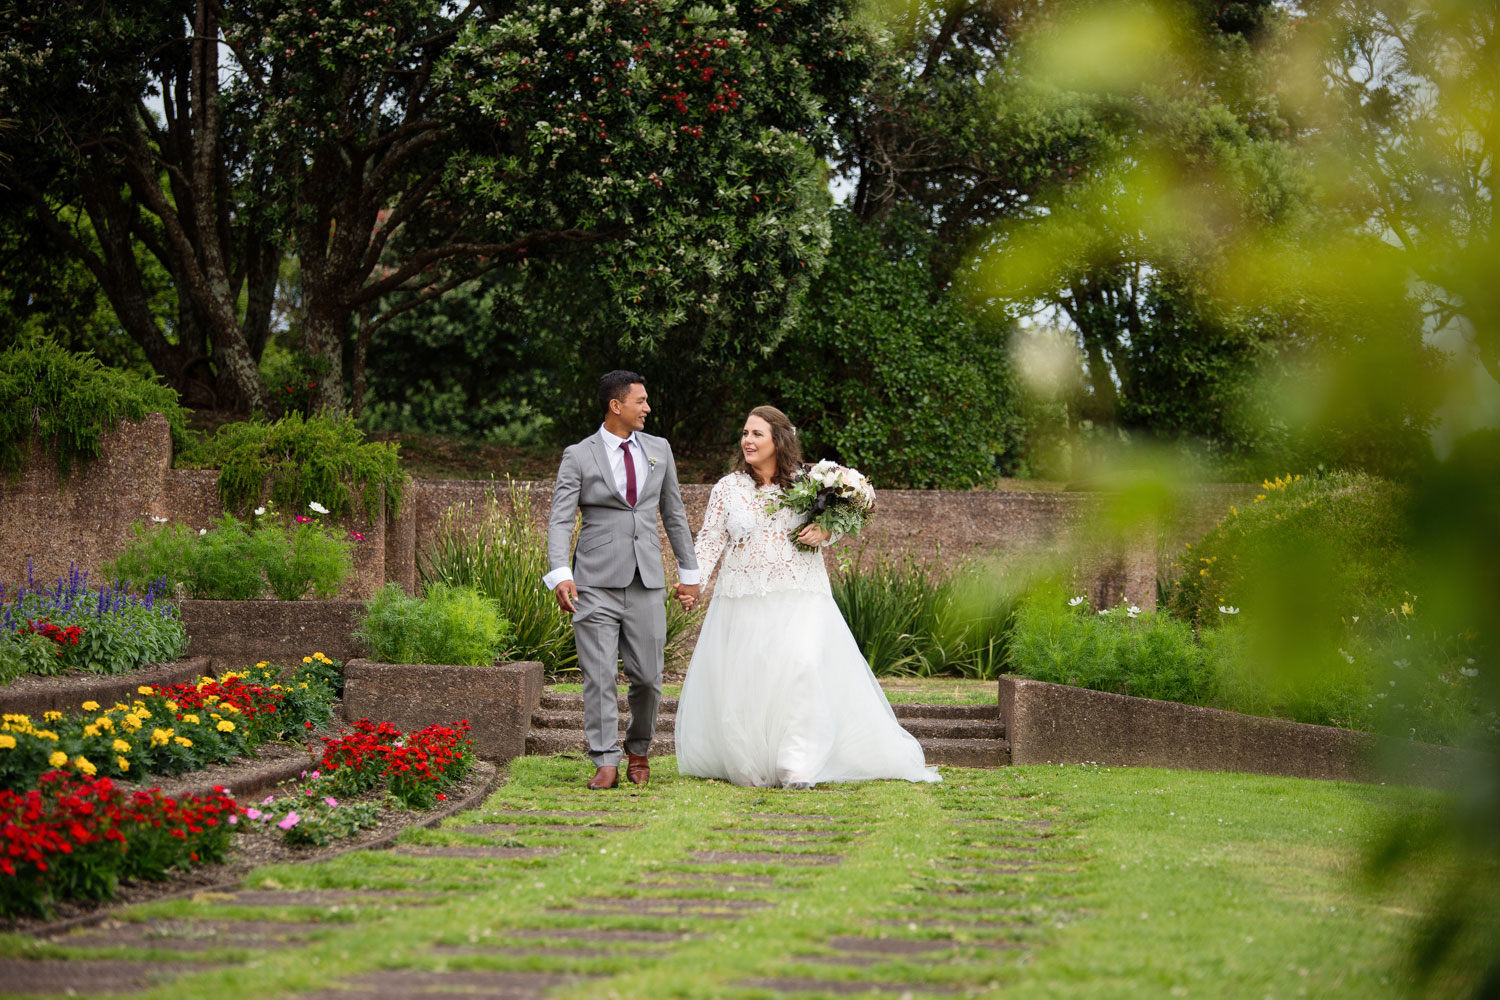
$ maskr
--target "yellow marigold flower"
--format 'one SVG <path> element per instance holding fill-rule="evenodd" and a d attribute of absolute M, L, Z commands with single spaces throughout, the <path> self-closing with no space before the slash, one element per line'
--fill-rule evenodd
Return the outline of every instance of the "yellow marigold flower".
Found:
<path fill-rule="evenodd" d="M 128 753 L 131 749 L 131 744 L 124 740 L 118 738 L 113 741 L 112 749 L 119 753 Z"/>
<path fill-rule="evenodd" d="M 93 777 L 97 772 L 97 767 L 80 754 L 73 762 L 75 767 L 82 772 Z"/>
<path fill-rule="evenodd" d="M 309 656 L 304 656 L 301 661 L 305 664 L 309 664 L 312 662 L 312 658 Z"/>
<path fill-rule="evenodd" d="M 137 688 L 137 693 L 139 694 L 148 696 L 153 694 L 155 689 L 151 686 L 146 685 L 142 685 Z"/>
<path fill-rule="evenodd" d="M 134 714 L 128 714 L 122 721 L 122 726 L 128 731 L 134 732 L 142 727 L 142 721 L 140 717 Z"/>
<path fill-rule="evenodd" d="M 59 750 L 52 753 L 48 758 L 50 766 L 57 768 L 65 766 L 68 762 L 68 758 L 66 754 Z"/>
<path fill-rule="evenodd" d="M 148 719 L 153 717 L 151 713 L 146 709 L 144 705 L 139 705 L 133 709 L 133 713 L 143 719 Z"/>
<path fill-rule="evenodd" d="M 63 718 L 63 712 L 53 710 L 44 712 L 43 717 L 44 721 L 57 721 Z"/>
<path fill-rule="evenodd" d="M 196 714 L 186 714 L 182 717 L 181 721 L 188 724 L 197 725 L 201 723 L 200 717 Z"/>
<path fill-rule="evenodd" d="M 85 725 L 82 732 L 84 736 L 92 738 L 100 735 L 100 728 L 95 724 Z"/>
<path fill-rule="evenodd" d="M 32 734 L 39 738 L 50 740 L 55 742 L 59 740 L 59 736 L 56 732 L 49 730 L 34 730 Z"/>
<path fill-rule="evenodd" d="M 96 718 L 95 723 L 103 732 L 113 732 L 115 724 L 114 720 L 107 715 Z"/>
<path fill-rule="evenodd" d="M 112 710 L 118 712 L 127 712 L 130 707 L 122 702 L 116 702 Z"/>
<path fill-rule="evenodd" d="M 226 720 L 221 720 L 216 727 L 220 732 L 233 732 L 235 728 L 235 724 L 233 722 Z"/>
<path fill-rule="evenodd" d="M 178 701 L 173 700 L 167 700 L 165 704 L 168 710 L 175 712 L 179 707 Z"/>
<path fill-rule="evenodd" d="M 313 654 L 313 658 L 322 661 L 326 661 L 327 657 L 321 652 L 316 652 Z"/>
<path fill-rule="evenodd" d="M 81 708 L 87 712 L 94 712 L 99 710 L 100 706 L 98 702 L 90 700 L 82 703 Z"/>
<path fill-rule="evenodd" d="M 117 756 L 116 761 L 117 765 L 121 771 L 128 771 L 130 767 L 129 761 L 122 756 Z"/>
<path fill-rule="evenodd" d="M 165 745 L 174 735 L 171 730 L 157 728 L 153 730 L 151 739 L 153 746 L 158 745 Z"/>
<path fill-rule="evenodd" d="M 188 738 L 180 736 L 174 737 L 174 742 L 183 747 L 188 748 L 193 746 L 192 740 Z"/>
<path fill-rule="evenodd" d="M 263 660 L 258 662 L 254 665 L 258 668 L 263 668 L 269 665 L 268 661 Z"/>
<path fill-rule="evenodd" d="M 0 749 L 12 749 L 16 747 L 17 743 L 14 736 L 7 733 L 0 735 Z"/>
<path fill-rule="evenodd" d="M 7 723 L 17 722 L 22 723 L 29 723 L 29 716 L 23 714 L 5 713 L 0 719 Z"/>

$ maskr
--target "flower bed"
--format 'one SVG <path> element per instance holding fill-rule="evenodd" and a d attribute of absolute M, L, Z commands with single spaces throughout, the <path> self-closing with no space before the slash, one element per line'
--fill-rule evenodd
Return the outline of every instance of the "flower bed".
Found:
<path fill-rule="evenodd" d="M 469 720 L 461 720 L 455 726 L 433 725 L 407 735 L 390 722 L 375 723 L 362 718 L 353 723 L 353 732 L 322 738 L 324 749 L 321 767 L 334 789 L 348 793 L 368 791 L 384 781 L 390 794 L 409 808 L 427 809 L 446 797 L 443 790 L 461 779 L 473 763 L 473 749 L 468 738 Z"/>
<path fill-rule="evenodd" d="M 118 702 L 106 709 L 93 700 L 82 703 L 82 714 L 44 713 L 40 725 L 25 715 L 5 715 L 0 721 L 0 788 L 18 791 L 31 787 L 44 772 L 55 769 L 72 771 L 88 777 L 134 777 L 146 774 L 179 774 L 242 756 L 266 740 L 300 736 L 305 730 L 322 726 L 331 719 L 334 694 L 327 675 L 337 674 L 338 664 L 319 653 L 293 671 L 287 684 L 278 683 L 281 669 L 265 662 L 248 671 L 171 686 L 141 686 L 132 702 Z"/>
<path fill-rule="evenodd" d="M 48 916 L 56 899 L 112 899 L 122 878 L 160 879 L 173 869 L 223 860 L 229 845 L 229 836 L 238 821 L 239 808 L 222 788 L 207 796 L 165 797 L 156 789 L 126 795 L 110 780 L 55 769 L 40 776 L 36 787 L 24 793 L 0 790 L 0 913 Z"/>
<path fill-rule="evenodd" d="M 188 639 L 177 606 L 160 598 L 159 588 L 154 583 L 140 596 L 118 586 L 89 587 L 88 574 L 73 567 L 51 587 L 36 582 L 28 565 L 27 581 L 10 592 L 0 583 L 0 683 L 7 683 L 24 674 L 55 675 L 74 670 L 113 676 L 141 669 L 149 663 L 175 659 L 185 651 Z"/>

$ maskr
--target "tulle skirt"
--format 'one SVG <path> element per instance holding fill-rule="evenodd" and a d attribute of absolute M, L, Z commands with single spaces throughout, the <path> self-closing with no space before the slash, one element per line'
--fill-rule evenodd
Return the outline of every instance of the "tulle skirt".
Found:
<path fill-rule="evenodd" d="M 831 596 L 814 592 L 786 591 L 763 595 L 715 598 L 710 605 L 681 692 L 675 719 L 675 743 L 680 774 L 721 779 L 745 786 L 773 786 L 881 779 L 933 782 L 941 780 L 935 768 L 926 766 L 922 747 L 899 723 Z"/>

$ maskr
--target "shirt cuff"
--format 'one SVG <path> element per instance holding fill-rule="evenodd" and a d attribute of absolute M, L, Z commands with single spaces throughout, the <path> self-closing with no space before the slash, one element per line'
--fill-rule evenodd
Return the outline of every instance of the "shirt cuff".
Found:
<path fill-rule="evenodd" d="M 573 580 L 573 576 L 571 572 L 571 568 L 567 566 L 563 566 L 553 570 L 546 574 L 541 580 L 549 590 L 554 590 L 561 582 Z"/>
<path fill-rule="evenodd" d="M 700 582 L 700 570 L 697 568 L 688 568 L 678 567 L 678 577 L 681 584 L 688 586 L 698 585 Z"/>

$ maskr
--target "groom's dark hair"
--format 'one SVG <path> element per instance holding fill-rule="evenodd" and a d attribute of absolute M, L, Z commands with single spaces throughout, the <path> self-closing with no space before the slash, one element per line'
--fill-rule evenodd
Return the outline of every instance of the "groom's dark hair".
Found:
<path fill-rule="evenodd" d="M 625 370 L 614 370 L 602 376 L 599 382 L 598 399 L 601 409 L 606 416 L 610 411 L 610 401 L 625 398 L 631 385 L 636 384 L 645 385 L 645 378 L 637 373 Z"/>

